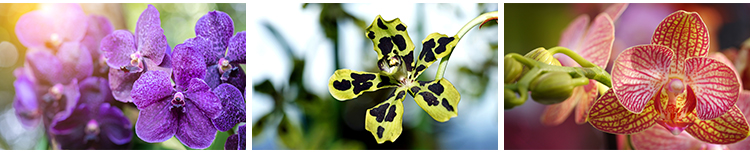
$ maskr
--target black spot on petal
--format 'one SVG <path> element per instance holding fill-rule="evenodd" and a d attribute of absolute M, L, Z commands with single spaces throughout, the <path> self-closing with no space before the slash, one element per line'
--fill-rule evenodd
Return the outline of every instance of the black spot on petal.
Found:
<path fill-rule="evenodd" d="M 416 81 L 421 85 L 419 86 L 424 86 L 430 82 L 431 81 Z"/>
<path fill-rule="evenodd" d="M 400 24 L 396 26 L 396 29 L 399 31 L 405 31 L 406 29 L 406 27 L 402 24 Z"/>
<path fill-rule="evenodd" d="M 435 44 L 434 39 L 431 39 L 423 43 L 423 46 L 422 51 L 419 56 L 419 59 L 424 59 L 424 58 L 428 52 L 431 53 L 432 53 L 431 49 L 435 47 Z"/>
<path fill-rule="evenodd" d="M 373 31 L 369 31 L 368 35 L 367 33 L 368 37 L 368 38 L 373 39 L 375 38 L 375 35 Z"/>
<path fill-rule="evenodd" d="M 387 30 L 388 28 L 385 24 L 384 26 L 382 19 L 379 19 L 377 24 L 379 28 Z"/>
<path fill-rule="evenodd" d="M 432 62 L 436 60 L 434 53 L 432 51 L 428 51 L 424 54 L 424 58 L 421 60 L 424 60 L 426 62 Z"/>
<path fill-rule="evenodd" d="M 386 103 L 382 105 L 377 107 L 378 108 L 371 109 L 369 114 L 376 117 L 376 121 L 380 123 L 381 122 L 384 120 L 387 108 L 389 107 L 390 103 Z"/>
<path fill-rule="evenodd" d="M 392 38 L 394 43 L 398 48 L 401 52 L 402 51 L 406 49 L 406 42 L 405 38 L 401 35 L 399 34 L 397 34 Z"/>
<path fill-rule="evenodd" d="M 388 76 L 380 75 L 379 74 L 381 81 L 377 86 L 377 88 L 380 88 L 384 86 L 391 85 L 392 85 L 390 81 L 390 78 Z"/>
<path fill-rule="evenodd" d="M 412 94 L 417 93 L 421 90 L 419 87 L 415 86 L 414 85 L 411 89 Z"/>
<path fill-rule="evenodd" d="M 350 81 L 346 80 L 347 79 L 342 79 L 341 82 L 337 81 L 334 81 L 333 83 L 333 87 L 338 90 L 343 91 L 347 90 L 351 88 L 351 84 Z"/>
<path fill-rule="evenodd" d="M 442 103 L 441 103 L 443 107 L 444 107 L 449 111 L 454 111 L 454 110 L 453 106 L 451 106 L 446 98 L 443 98 L 442 101 Z"/>
<path fill-rule="evenodd" d="M 438 99 L 431 93 L 427 92 L 422 92 L 421 91 L 420 96 L 421 94 L 426 103 L 427 101 L 428 106 L 436 106 L 440 103 Z"/>
<path fill-rule="evenodd" d="M 385 117 L 385 121 L 389 122 L 393 122 L 394 119 L 397 114 L 395 111 L 396 111 L 396 105 L 394 104 L 395 105 L 391 105 L 391 107 L 389 109 L 387 116 Z"/>
<path fill-rule="evenodd" d="M 384 37 L 379 40 L 379 42 L 378 47 L 384 56 L 388 54 L 393 48 L 393 44 L 390 37 Z"/>
<path fill-rule="evenodd" d="M 350 77 L 353 79 L 352 84 L 354 86 L 353 89 L 353 93 L 356 95 L 365 90 L 370 89 L 373 85 L 373 83 L 369 81 L 375 79 L 376 76 L 372 74 L 361 74 L 351 73 Z"/>
<path fill-rule="evenodd" d="M 429 90 L 433 92 L 437 95 L 439 96 L 440 95 L 444 92 L 444 88 L 440 83 L 440 81 L 436 82 L 436 83 L 429 86 L 428 87 Z"/>
<path fill-rule="evenodd" d="M 406 65 L 406 69 L 409 73 L 410 72 L 413 70 L 414 65 L 413 63 L 414 59 L 413 55 L 413 51 L 414 50 L 410 51 L 407 55 L 403 57 L 404 64 Z"/>
<path fill-rule="evenodd" d="M 426 69 L 426 66 L 425 65 L 421 65 L 416 68 L 416 72 L 421 72 Z M 415 75 L 414 77 L 416 77 Z M 416 73 L 415 74 L 416 76 Z"/>
<path fill-rule="evenodd" d="M 435 52 L 436 54 L 440 54 L 446 51 L 446 45 L 455 39 L 452 37 L 443 37 L 439 39 L 437 41 L 439 45 L 438 46 L 435 50 Z"/>
<path fill-rule="evenodd" d="M 384 127 L 380 126 L 378 126 L 377 131 L 378 138 L 382 138 L 383 137 L 384 129 L 385 131 Z"/>
<path fill-rule="evenodd" d="M 405 91 L 400 91 L 397 96 L 396 98 L 397 100 L 403 98 L 404 94 L 405 96 Z"/>

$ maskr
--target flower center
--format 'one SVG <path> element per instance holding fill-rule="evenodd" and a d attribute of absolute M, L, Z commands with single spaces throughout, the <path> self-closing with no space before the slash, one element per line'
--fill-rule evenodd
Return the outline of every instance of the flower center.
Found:
<path fill-rule="evenodd" d="M 54 34 L 51 34 L 49 39 L 46 45 L 46 46 L 50 48 L 55 49 L 62 43 L 62 39 L 60 37 L 57 33 L 52 33 Z"/>
<path fill-rule="evenodd" d="M 131 59 L 131 65 L 134 66 L 139 66 L 140 58 L 141 56 L 139 52 L 135 52 L 137 53 L 134 53 L 130 55 Z"/>
<path fill-rule="evenodd" d="M 218 61 L 219 69 L 220 74 L 222 74 L 227 71 L 231 69 L 232 69 L 232 67 L 229 62 L 229 60 L 224 59 L 226 58 L 222 58 Z"/>
<path fill-rule="evenodd" d="M 177 92 L 174 96 L 173 100 L 171 101 L 172 107 L 180 107 L 184 106 L 185 102 L 183 93 L 181 92 Z"/>
<path fill-rule="evenodd" d="M 63 85 L 59 83 L 49 89 L 47 94 L 44 95 L 43 98 L 44 101 L 50 103 L 59 101 L 62 98 L 63 94 L 62 95 L 63 89 Z"/>
<path fill-rule="evenodd" d="M 90 141 L 95 141 L 99 138 L 96 136 L 98 136 L 100 132 L 99 126 L 97 121 L 93 119 L 89 120 L 85 128 L 85 137 L 84 141 L 86 142 L 92 140 Z"/>
<path fill-rule="evenodd" d="M 684 88 L 684 83 L 679 79 L 672 79 L 669 83 L 669 87 L 668 87 L 669 92 L 671 92 L 675 94 L 681 94 L 683 92 Z"/>
<path fill-rule="evenodd" d="M 664 86 L 656 99 L 655 103 L 659 116 L 656 121 L 674 135 L 678 135 L 688 127 L 693 124 L 690 120 L 686 118 L 687 114 L 693 111 L 695 107 L 695 100 L 690 98 L 691 92 L 681 79 L 671 78 L 668 83 Z"/>

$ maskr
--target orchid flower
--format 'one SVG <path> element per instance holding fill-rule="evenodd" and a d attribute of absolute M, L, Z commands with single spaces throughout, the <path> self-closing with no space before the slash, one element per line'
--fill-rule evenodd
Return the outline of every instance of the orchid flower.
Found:
<path fill-rule="evenodd" d="M 613 88 L 600 97 L 590 110 L 589 123 L 596 128 L 609 133 L 620 134 L 634 134 L 648 129 L 657 124 L 663 127 L 674 135 L 678 135 L 684 131 L 701 141 L 713 144 L 725 144 L 734 143 L 744 139 L 748 136 L 749 129 L 747 121 L 739 108 L 735 105 L 740 92 L 740 85 L 732 68 L 721 62 L 712 58 L 707 58 L 709 41 L 708 31 L 700 16 L 695 12 L 688 12 L 680 10 L 669 15 L 658 25 L 652 37 L 652 44 L 634 46 L 623 51 L 616 60 L 612 72 L 612 82 Z"/>
<path fill-rule="evenodd" d="M 595 18 L 588 29 L 586 29 L 590 18 L 586 15 L 580 15 L 564 30 L 559 45 L 570 49 L 600 67 L 606 68 L 611 51 L 614 39 L 614 22 L 625 9 L 628 4 L 613 4 Z M 586 122 L 586 117 L 591 106 L 597 98 L 597 85 L 595 80 L 590 80 L 589 85 L 575 87 L 571 96 L 563 102 L 547 106 L 540 119 L 544 125 L 555 126 L 560 124 L 565 121 L 575 106 L 576 107 L 575 118 L 577 124 L 582 124 Z M 560 53 L 555 56 L 559 61 L 562 66 L 581 66 L 566 55 Z"/>

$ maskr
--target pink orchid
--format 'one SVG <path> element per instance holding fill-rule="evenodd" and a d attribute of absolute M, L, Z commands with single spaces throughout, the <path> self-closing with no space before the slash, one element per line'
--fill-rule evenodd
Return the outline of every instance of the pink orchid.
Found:
<path fill-rule="evenodd" d="M 750 149 L 750 140 L 743 140 L 736 143 L 725 145 L 721 145 L 702 142 L 686 132 L 683 132 L 676 136 L 669 132 L 662 126 L 655 126 L 642 132 L 631 135 L 632 144 L 635 149 L 654 150 L 691 150 L 700 149 L 707 150 L 730 149 Z M 750 112 L 750 91 L 743 90 L 739 95 L 738 101 L 735 105 L 744 113 Z M 709 57 L 717 60 L 725 64 L 734 70 L 736 70 L 731 62 L 727 57 L 720 53 L 709 54 Z M 748 120 L 746 116 L 746 120 Z"/>
<path fill-rule="evenodd" d="M 612 88 L 598 100 L 590 110 L 589 121 L 591 125 L 600 130 L 616 134 L 634 134 L 649 129 L 657 123 L 675 136 L 679 135 L 684 131 L 701 141 L 713 144 L 728 144 L 737 142 L 746 138 L 749 130 L 747 121 L 739 108 L 735 105 L 740 92 L 740 85 L 736 74 L 732 68 L 718 60 L 706 57 L 709 43 L 708 30 L 698 13 L 680 10 L 667 16 L 657 27 L 652 37 L 652 44 L 635 46 L 624 50 L 615 61 L 612 72 Z"/>
<path fill-rule="evenodd" d="M 611 5 L 603 12 L 596 16 L 590 27 L 586 30 L 589 20 L 588 15 L 580 15 L 564 30 L 559 45 L 571 49 L 584 58 L 601 67 L 606 68 L 611 51 L 614 38 L 614 27 L 613 23 L 625 9 L 629 5 L 620 3 Z M 541 118 L 542 124 L 550 126 L 555 126 L 564 122 L 575 106 L 575 120 L 577 124 L 581 124 L 585 123 L 591 106 L 597 98 L 597 85 L 595 80 L 590 80 L 590 84 L 583 86 L 576 87 L 573 91 L 572 96 L 560 103 L 547 106 Z M 580 66 L 569 57 L 562 54 L 558 54 L 554 57 L 557 58 L 563 66 Z"/>

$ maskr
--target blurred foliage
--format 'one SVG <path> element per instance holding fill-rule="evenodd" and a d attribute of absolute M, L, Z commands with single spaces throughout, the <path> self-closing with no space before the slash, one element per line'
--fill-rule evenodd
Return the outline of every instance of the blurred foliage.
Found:
<path fill-rule="evenodd" d="M 570 10 L 569 4 L 553 4 L 549 3 L 543 4 L 529 4 L 507 3 L 504 7 L 504 54 L 515 53 L 524 54 L 538 47 L 552 47 L 557 46 L 560 37 L 563 30 L 574 17 Z"/>

